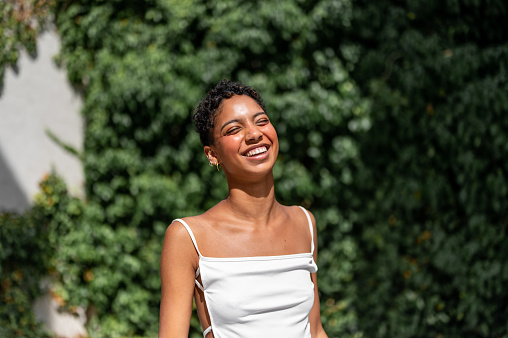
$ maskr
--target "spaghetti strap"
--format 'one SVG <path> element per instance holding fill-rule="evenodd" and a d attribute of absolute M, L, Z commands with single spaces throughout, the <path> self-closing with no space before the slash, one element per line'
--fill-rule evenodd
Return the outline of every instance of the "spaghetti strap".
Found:
<path fill-rule="evenodd" d="M 200 258 L 202 256 L 198 248 L 197 243 L 192 231 L 186 222 L 181 219 L 175 219 L 174 221 L 180 222 L 185 228 L 189 234 L 197 252 Z M 200 267 L 198 267 L 195 274 L 195 282 L 196 286 L 203 291 L 204 291 L 204 289 L 197 279 L 200 273 Z"/>
<path fill-rule="evenodd" d="M 304 212 L 307 218 L 310 230 L 311 236 L 311 252 L 313 255 L 314 249 L 314 243 L 313 236 L 314 238 L 313 231 L 313 225 L 309 214 L 307 210 L 301 206 L 299 206 Z"/>
<path fill-rule="evenodd" d="M 172 222 L 176 221 L 180 222 L 186 229 L 189 234 L 197 252 L 200 258 L 202 256 L 198 248 L 198 246 L 195 238 L 192 231 L 186 222 L 181 219 L 176 219 Z M 197 274 L 199 274 L 199 270 L 198 269 Z"/>
<path fill-rule="evenodd" d="M 204 329 L 203 336 L 205 338 L 206 338 L 206 335 L 210 332 L 212 331 L 212 326 L 209 326 L 205 331 Z"/>

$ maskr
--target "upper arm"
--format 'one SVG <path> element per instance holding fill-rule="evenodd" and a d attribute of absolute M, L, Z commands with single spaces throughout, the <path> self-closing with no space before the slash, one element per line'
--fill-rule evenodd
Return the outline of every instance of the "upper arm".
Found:
<path fill-rule="evenodd" d="M 189 328 L 192 311 L 192 301 L 194 289 L 194 285 L 195 271 L 197 263 L 196 258 L 197 255 L 189 235 L 184 227 L 177 222 L 174 222 L 167 228 L 162 249 L 160 269 L 161 277 L 161 296 L 159 326 L 159 337 L 187 337 Z"/>
<path fill-rule="evenodd" d="M 320 304 L 318 287 L 317 280 L 317 273 L 312 273 L 311 276 L 312 281 L 314 284 L 314 303 L 309 317 L 311 328 L 311 333 L 313 338 L 317 337 L 321 338 L 328 337 L 324 330 L 322 326 L 320 314 Z M 316 223 L 315 219 L 312 213 L 309 212 L 311 219 L 313 227 L 313 231 L 314 251 L 313 255 L 314 259 L 317 265 L 318 260 L 317 259 L 318 247 Z"/>

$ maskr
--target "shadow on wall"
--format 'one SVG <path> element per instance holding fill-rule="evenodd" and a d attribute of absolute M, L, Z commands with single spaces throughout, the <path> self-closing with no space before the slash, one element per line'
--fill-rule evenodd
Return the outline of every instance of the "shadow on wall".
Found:
<path fill-rule="evenodd" d="M 75 92 L 69 83 L 66 71 L 57 67 L 53 58 L 60 52 L 60 41 L 55 28 L 49 29 L 37 37 L 37 54 L 35 58 L 21 49 L 16 69 L 11 67 L 5 69 L 3 81 L 4 89 L 0 99 L 0 211 L 24 211 L 32 205 L 34 196 L 40 192 L 39 183 L 46 174 L 55 171 L 65 180 L 70 193 L 76 196 L 82 196 L 84 178 L 82 162 L 64 149 L 66 145 L 81 152 L 83 142 L 84 122 L 80 112 L 82 105 L 80 94 Z M 47 134 L 47 129 L 63 142 L 64 147 Z"/>
<path fill-rule="evenodd" d="M 0 148 L 0 213 L 5 212 L 15 212 L 20 213 L 26 210 L 30 207 L 30 203 L 23 192 L 8 164 Z"/>

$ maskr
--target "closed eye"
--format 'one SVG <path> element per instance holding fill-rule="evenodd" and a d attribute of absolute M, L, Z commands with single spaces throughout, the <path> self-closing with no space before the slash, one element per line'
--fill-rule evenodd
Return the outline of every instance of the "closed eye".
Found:
<path fill-rule="evenodd" d="M 225 134 L 227 135 L 231 135 L 235 134 L 240 131 L 240 128 L 238 127 L 233 127 L 235 128 L 231 128 L 227 130 Z"/>

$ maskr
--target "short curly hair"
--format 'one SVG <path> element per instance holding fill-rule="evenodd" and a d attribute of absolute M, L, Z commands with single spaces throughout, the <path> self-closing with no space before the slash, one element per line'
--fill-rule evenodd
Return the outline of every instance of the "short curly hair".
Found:
<path fill-rule="evenodd" d="M 262 109 L 266 112 L 264 104 L 258 92 L 252 88 L 243 84 L 225 79 L 223 79 L 203 98 L 198 106 L 194 111 L 193 118 L 196 130 L 199 134 L 201 142 L 204 146 L 214 145 L 213 131 L 215 118 L 221 106 L 222 102 L 236 95 L 247 95 L 256 101 Z"/>

